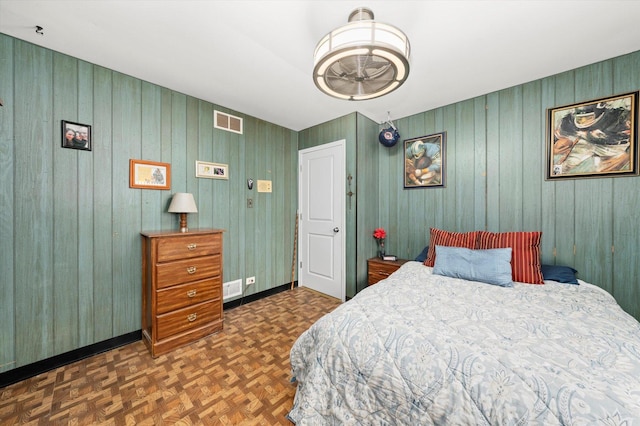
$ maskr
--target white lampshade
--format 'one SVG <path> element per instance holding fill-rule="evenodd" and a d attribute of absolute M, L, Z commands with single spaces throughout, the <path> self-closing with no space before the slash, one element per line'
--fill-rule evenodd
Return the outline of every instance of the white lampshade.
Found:
<path fill-rule="evenodd" d="M 193 195 L 190 193 L 175 193 L 168 209 L 168 212 L 173 213 L 196 213 L 198 212 L 196 204 Z"/>

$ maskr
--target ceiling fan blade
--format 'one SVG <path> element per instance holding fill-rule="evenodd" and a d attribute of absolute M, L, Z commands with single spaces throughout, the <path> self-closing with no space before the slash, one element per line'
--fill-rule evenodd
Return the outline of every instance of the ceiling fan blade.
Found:
<path fill-rule="evenodd" d="M 330 65 L 326 70 L 324 76 L 325 83 L 335 91 L 350 96 L 355 96 L 364 95 L 383 89 L 396 80 L 395 69 L 389 61 L 379 56 L 367 54 L 365 55 L 354 55 L 342 58 Z"/>

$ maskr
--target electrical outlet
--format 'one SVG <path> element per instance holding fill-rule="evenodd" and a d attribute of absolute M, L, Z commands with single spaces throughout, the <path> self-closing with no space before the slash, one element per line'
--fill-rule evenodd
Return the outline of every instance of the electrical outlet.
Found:
<path fill-rule="evenodd" d="M 251 277 L 246 278 L 246 284 L 247 286 L 255 284 L 255 276 Z"/>
<path fill-rule="evenodd" d="M 247 201 L 247 208 L 253 208 L 253 200 L 250 198 L 248 198 Z"/>

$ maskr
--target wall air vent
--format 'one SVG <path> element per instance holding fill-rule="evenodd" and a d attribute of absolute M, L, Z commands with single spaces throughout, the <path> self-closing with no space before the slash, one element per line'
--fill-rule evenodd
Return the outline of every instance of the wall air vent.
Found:
<path fill-rule="evenodd" d="M 242 295 L 242 279 L 237 280 L 228 282 L 223 284 L 223 300 L 226 300 L 232 297 L 238 296 Z"/>
<path fill-rule="evenodd" d="M 214 110 L 214 126 L 215 128 L 224 130 L 240 134 L 243 134 L 243 119 L 220 111 Z"/>

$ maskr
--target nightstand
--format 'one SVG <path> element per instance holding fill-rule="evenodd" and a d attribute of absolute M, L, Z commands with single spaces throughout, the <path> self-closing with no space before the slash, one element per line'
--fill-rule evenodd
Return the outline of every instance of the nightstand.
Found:
<path fill-rule="evenodd" d="M 409 260 L 405 259 L 398 259 L 394 261 L 385 261 L 377 257 L 374 257 L 367 260 L 368 272 L 368 285 L 373 285 L 379 281 L 387 278 L 401 266 Z"/>

